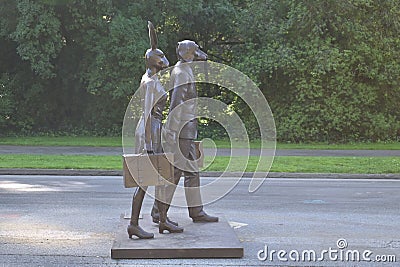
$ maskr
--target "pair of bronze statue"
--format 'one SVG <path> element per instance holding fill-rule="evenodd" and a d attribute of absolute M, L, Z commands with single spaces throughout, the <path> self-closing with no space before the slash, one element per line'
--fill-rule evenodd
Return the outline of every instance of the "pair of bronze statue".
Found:
<path fill-rule="evenodd" d="M 195 222 L 218 222 L 218 217 L 210 216 L 205 212 L 201 201 L 199 172 L 197 166 L 190 166 L 197 158 L 196 149 L 194 141 L 197 137 L 197 128 L 196 107 L 195 100 L 197 96 L 192 69 L 187 63 L 194 61 L 207 59 L 207 54 L 201 50 L 195 42 L 188 40 L 179 42 L 176 49 L 178 61 L 171 73 L 170 81 L 173 87 L 170 96 L 170 112 L 177 108 L 172 116 L 168 117 L 168 125 L 164 131 L 167 141 L 178 145 L 181 153 L 174 160 L 174 175 L 173 184 L 156 187 L 156 195 L 163 195 L 163 201 L 155 200 L 151 213 L 152 221 L 159 224 L 159 233 L 164 233 L 165 230 L 171 233 L 183 233 L 183 228 L 178 226 L 178 223 L 172 221 L 166 216 L 176 187 L 183 172 L 185 178 L 184 182 L 186 199 L 190 217 Z M 143 109 L 143 114 L 136 131 L 136 153 L 164 153 L 161 141 L 163 111 L 166 105 L 167 95 L 165 90 L 155 74 L 161 70 L 169 66 L 168 60 L 160 49 L 157 49 L 157 38 L 154 27 L 151 22 L 148 22 L 149 33 L 151 48 L 147 50 L 145 55 L 146 67 L 146 73 L 142 76 L 141 84 L 144 88 L 142 97 Z M 127 230 L 130 239 L 134 235 L 142 239 L 153 238 L 155 234 L 146 232 L 139 225 L 139 216 L 142 204 L 147 188 L 138 186 L 133 196 L 131 220 Z"/>

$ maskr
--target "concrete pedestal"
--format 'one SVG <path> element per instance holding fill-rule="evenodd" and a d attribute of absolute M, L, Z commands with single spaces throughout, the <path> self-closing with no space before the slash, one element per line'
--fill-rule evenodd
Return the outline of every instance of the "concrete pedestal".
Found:
<path fill-rule="evenodd" d="M 224 217 L 219 214 L 219 222 L 215 223 L 193 223 L 191 219 L 185 214 L 172 214 L 171 219 L 178 222 L 180 226 L 184 228 L 184 233 L 174 233 L 170 234 L 165 231 L 165 234 L 158 234 L 158 225 L 153 223 L 150 215 L 145 215 L 139 222 L 142 228 L 149 232 L 151 232 L 155 235 L 153 239 L 138 239 L 135 237 L 129 240 L 126 228 L 130 220 L 122 218 L 116 235 L 116 239 L 111 249 L 111 258 L 116 259 L 147 259 L 152 258 L 156 259 L 167 258 L 239 258 L 243 257 L 243 247 L 240 243 L 234 231 L 230 226 Z"/>

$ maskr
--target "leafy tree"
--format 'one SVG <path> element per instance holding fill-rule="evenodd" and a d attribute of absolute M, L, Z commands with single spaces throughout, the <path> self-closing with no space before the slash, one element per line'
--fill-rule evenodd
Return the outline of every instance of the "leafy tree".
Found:
<path fill-rule="evenodd" d="M 242 26 L 242 34 L 250 41 L 246 44 L 248 52 L 238 59 L 238 66 L 244 70 L 250 66 L 249 75 L 258 81 L 271 102 L 277 123 L 277 132 L 281 140 L 296 141 L 339 141 L 391 139 L 396 138 L 396 132 L 400 127 L 398 118 L 400 114 L 390 105 L 394 99 L 399 100 L 399 43 L 397 38 L 399 31 L 399 4 L 395 1 L 353 1 L 261 1 L 249 3 L 248 8 L 243 11 L 244 22 Z"/>
<path fill-rule="evenodd" d="M 8 75 L 3 75 L 0 80 L 0 124 L 1 130 L 2 132 L 6 130 L 7 129 L 3 129 L 3 126 L 6 125 L 7 120 L 9 120 L 10 116 L 11 111 L 12 113 L 12 93 L 8 87 L 9 79 Z"/>
<path fill-rule="evenodd" d="M 16 2 L 19 13 L 18 23 L 15 30 L 11 35 L 14 40 L 18 43 L 17 51 L 23 60 L 28 60 L 31 64 L 32 69 L 42 78 L 50 78 L 55 76 L 54 70 L 54 66 L 51 61 L 52 60 L 57 57 L 63 45 L 63 41 L 60 32 L 60 22 L 55 13 L 54 10 L 38 2 L 29 0 L 20 0 Z"/>
<path fill-rule="evenodd" d="M 1 134 L 57 133 L 76 134 L 116 134 L 120 132 L 124 111 L 129 98 L 136 90 L 144 70 L 144 53 L 149 46 L 146 25 L 149 19 L 156 25 L 160 46 L 173 65 L 176 61 L 175 50 L 177 40 L 194 39 L 210 55 L 210 59 L 239 68 L 257 82 L 269 101 L 275 116 L 279 140 L 296 142 L 311 141 L 396 140 L 400 127 L 398 103 L 400 99 L 399 77 L 400 71 L 400 6 L 396 0 L 369 0 L 332 1 L 286 0 L 281 1 L 265 0 L 248 1 L 228 0 L 207 1 L 167 0 L 152 2 L 141 0 L 132 1 L 112 0 L 20 0 L 14 1 L 0 0 L 0 112 Z M 199 94 L 223 100 L 243 117 L 253 137 L 258 135 L 255 119 L 248 116 L 248 107 L 236 96 L 217 86 L 199 85 Z M 224 132 L 210 121 L 208 127 L 217 135 L 223 136 Z"/>

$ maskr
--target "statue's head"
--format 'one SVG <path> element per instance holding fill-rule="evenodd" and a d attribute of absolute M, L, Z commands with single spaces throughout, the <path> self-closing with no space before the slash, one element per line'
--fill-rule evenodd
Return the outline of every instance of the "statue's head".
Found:
<path fill-rule="evenodd" d="M 194 41 L 188 40 L 183 40 L 183 41 L 177 43 L 176 51 L 178 59 L 185 62 L 199 61 L 203 61 L 207 60 L 207 54 L 203 51 L 200 48 Z"/>
<path fill-rule="evenodd" d="M 153 24 L 149 21 L 148 20 L 148 25 L 150 42 L 151 48 L 146 51 L 145 55 L 146 67 L 149 68 L 154 68 L 158 71 L 165 68 L 169 66 L 169 62 L 162 51 L 159 49 L 157 49 L 157 37 Z"/>

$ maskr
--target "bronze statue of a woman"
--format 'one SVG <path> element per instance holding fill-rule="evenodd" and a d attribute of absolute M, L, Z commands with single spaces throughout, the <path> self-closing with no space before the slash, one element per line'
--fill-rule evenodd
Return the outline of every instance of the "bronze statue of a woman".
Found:
<path fill-rule="evenodd" d="M 157 48 L 157 38 L 153 24 L 149 20 L 148 25 L 151 48 L 147 50 L 145 55 L 146 65 L 146 73 L 142 76 L 141 85 L 143 94 L 142 99 L 143 113 L 140 121 L 138 124 L 135 135 L 136 141 L 136 153 L 162 153 L 161 136 L 162 121 L 163 115 L 162 113 L 166 105 L 167 95 L 162 85 L 155 74 L 164 68 L 168 67 L 169 63 L 163 52 Z M 142 204 L 147 187 L 138 187 L 133 195 L 132 206 L 131 220 L 127 230 L 130 239 L 134 235 L 142 239 L 154 238 L 154 233 L 148 233 L 139 226 L 139 216 Z M 166 230 L 171 233 L 176 233 L 183 232 L 183 228 L 179 227 L 178 225 L 167 218 L 167 213 L 166 204 L 157 200 L 157 206 L 160 211 L 159 228 L 159 232 L 162 233 Z M 156 186 L 156 196 L 161 190 L 165 190 L 165 186 Z"/>

